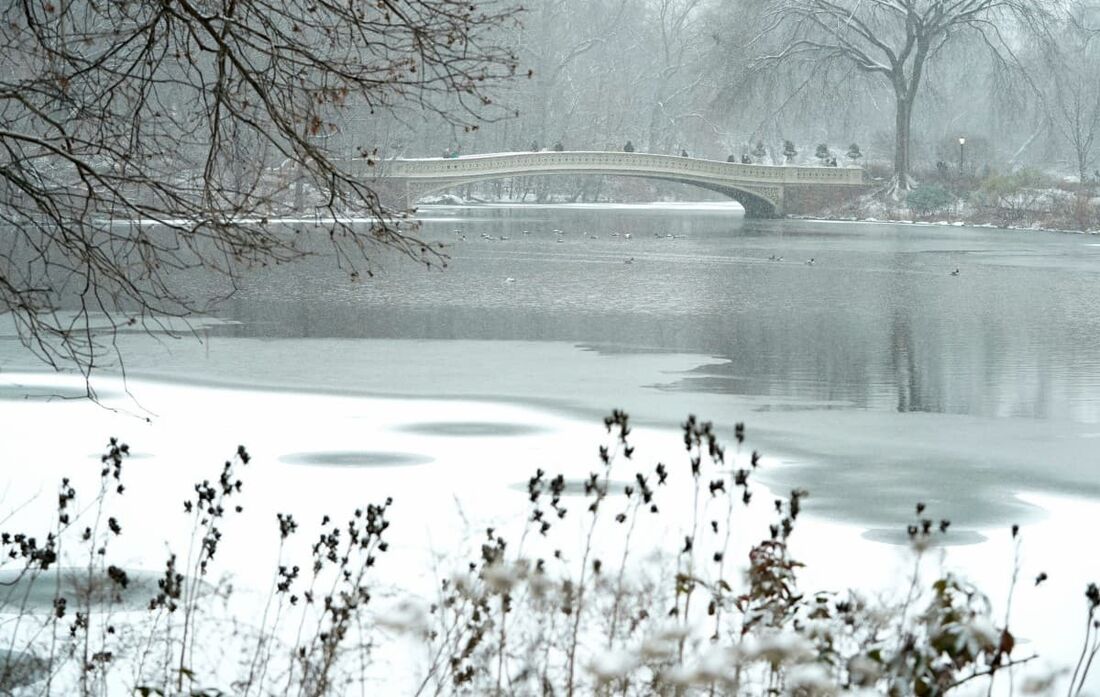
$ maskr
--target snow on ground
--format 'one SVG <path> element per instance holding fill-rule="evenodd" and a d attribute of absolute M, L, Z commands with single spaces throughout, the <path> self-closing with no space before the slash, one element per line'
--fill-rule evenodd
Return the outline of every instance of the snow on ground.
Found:
<path fill-rule="evenodd" d="M 6 475 L 0 483 L 0 519 L 13 510 L 4 530 L 45 529 L 54 514 L 57 482 L 68 476 L 82 497 L 97 489 L 100 449 L 112 435 L 131 445 L 134 455 L 123 466 L 127 491 L 115 509 L 125 533 L 112 544 L 112 562 L 128 568 L 160 572 L 168 549 L 178 550 L 189 526 L 180 504 L 196 481 L 214 477 L 239 444 L 247 445 L 254 458 L 245 470 L 245 512 L 228 523 L 215 574 L 230 573 L 244 600 L 244 618 L 254 615 L 271 582 L 278 549 L 276 513 L 292 512 L 302 527 L 301 543 L 312 539 L 315 524 L 327 513 L 338 520 L 354 509 L 393 496 L 391 550 L 379 561 L 379 578 L 398 591 L 385 594 L 377 609 L 389 613 L 407 597 L 429 599 L 440 578 L 461 567 L 489 525 L 518 541 L 529 511 L 524 485 L 536 468 L 565 475 L 573 488 L 599 467 L 595 448 L 607 439 L 602 426 L 534 408 L 490 401 L 381 398 L 179 385 L 155 382 L 104 380 L 97 383 L 103 406 L 79 399 L 48 399 L 50 393 L 77 395 L 81 381 L 31 373 L 0 375 L 0 423 L 6 425 L 0 453 Z M 1020 498 L 1047 511 L 1048 517 L 1024 530 L 1025 555 L 1011 623 L 1016 633 L 1055 665 L 1068 665 L 1079 646 L 1084 584 L 1097 573 L 1096 560 L 1073 543 L 1094 520 L 1095 502 L 1021 491 Z M 914 560 L 906 545 L 877 542 L 862 527 L 804 514 L 793 539 L 793 555 L 808 565 L 802 573 L 803 590 L 840 590 L 851 586 L 896 599 L 904 591 Z M 1014 542 L 1006 529 L 983 529 L 959 541 L 973 543 L 931 552 L 923 563 L 927 575 L 948 567 L 965 573 L 991 594 L 995 607 L 1003 607 L 1014 562 Z M 663 460 L 671 466 L 673 486 L 658 493 L 663 509 L 685 520 L 694 498 L 679 432 L 640 428 L 630 438 L 637 448 L 633 462 L 617 464 L 611 481 L 629 481 L 635 471 Z M 749 546 L 766 536 L 774 493 L 754 483 L 754 506 L 734 511 L 738 530 L 731 558 L 745 560 Z M 675 549 L 683 533 L 663 516 L 642 522 L 636 535 L 649 548 Z M 566 496 L 571 511 L 564 534 L 580 549 L 585 529 L 582 499 Z M 704 519 L 725 513 L 725 503 L 703 492 Z M 534 537 L 526 549 L 532 555 L 550 555 Z M 1042 570 L 1051 580 L 1036 589 L 1031 581 Z M 399 643 L 390 648 L 407 655 L 408 647 Z M 18 399 L 19 389 L 35 398 Z M 764 468 L 784 466 L 765 460 Z"/>

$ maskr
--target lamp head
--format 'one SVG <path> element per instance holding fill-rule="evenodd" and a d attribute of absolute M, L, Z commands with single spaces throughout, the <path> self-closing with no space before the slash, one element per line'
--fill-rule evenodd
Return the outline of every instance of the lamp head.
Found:
<path fill-rule="evenodd" d="M 960 146 L 964 146 L 966 143 L 966 138 L 964 137 L 958 137 L 958 142 Z"/>

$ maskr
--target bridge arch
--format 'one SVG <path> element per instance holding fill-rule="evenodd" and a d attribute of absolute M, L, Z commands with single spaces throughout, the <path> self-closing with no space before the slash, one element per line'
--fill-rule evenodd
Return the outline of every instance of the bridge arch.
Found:
<path fill-rule="evenodd" d="M 862 170 L 858 168 L 835 168 L 757 165 L 644 153 L 568 151 L 505 153 L 448 158 L 395 159 L 378 162 L 354 159 L 348 163 L 349 172 L 372 178 L 378 187 L 402 199 L 394 202 L 409 207 L 421 197 L 463 184 L 520 176 L 569 175 L 594 175 L 636 177 L 682 183 L 721 193 L 741 203 L 750 217 L 775 217 L 804 208 L 808 200 L 821 193 L 849 193 L 862 187 Z"/>
<path fill-rule="evenodd" d="M 745 210 L 746 216 L 756 218 L 768 218 L 777 217 L 781 208 L 781 201 L 776 201 L 757 193 L 731 186 L 726 186 L 703 182 L 688 178 L 632 173 L 611 172 L 603 173 L 588 171 L 568 172 L 554 171 L 552 172 L 534 172 L 519 174 L 498 174 L 463 178 L 448 182 L 418 185 L 410 183 L 408 193 L 408 206 L 414 206 L 418 200 L 458 187 L 470 184 L 516 177 L 559 176 L 574 175 L 627 177 L 683 184 L 725 195 L 740 204 Z"/>

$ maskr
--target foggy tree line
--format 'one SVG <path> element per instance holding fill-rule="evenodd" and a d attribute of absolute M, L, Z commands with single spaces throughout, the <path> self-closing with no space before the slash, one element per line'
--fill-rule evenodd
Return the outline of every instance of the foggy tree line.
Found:
<path fill-rule="evenodd" d="M 559 143 L 567 150 L 619 150 L 628 139 L 641 151 L 724 159 L 746 155 L 765 163 L 814 162 L 817 146 L 824 143 L 843 163 L 849 144 L 858 143 L 868 164 L 880 166 L 905 189 L 911 183 L 902 175 L 936 166 L 960 168 L 958 138 L 966 138 L 963 168 L 1002 170 L 1031 166 L 1086 179 L 1096 179 L 1097 149 L 1094 144 L 1100 125 L 1100 4 L 1082 1 L 994 0 L 785 0 L 769 3 L 746 0 L 544 0 L 527 8 L 510 40 L 528 76 L 505 85 L 497 97 L 513 112 L 513 117 L 469 131 L 456 127 L 439 128 L 431 116 L 407 115 L 350 123 L 346 147 L 358 138 L 377 136 L 385 154 L 432 157 L 447 149 L 465 153 L 548 149 Z M 783 155 L 785 140 L 796 145 L 793 159 Z"/>

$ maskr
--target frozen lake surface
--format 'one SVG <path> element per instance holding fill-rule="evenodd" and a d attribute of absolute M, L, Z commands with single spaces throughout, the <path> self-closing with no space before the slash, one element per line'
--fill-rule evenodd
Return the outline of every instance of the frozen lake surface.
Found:
<path fill-rule="evenodd" d="M 684 466 L 678 426 L 689 412 L 712 421 L 732 450 L 734 422 L 746 422 L 749 445 L 767 456 L 758 481 L 777 495 L 806 487 L 809 517 L 794 540 L 795 555 L 807 564 L 804 588 L 894 587 L 911 569 L 903 534 L 917 500 L 953 523 L 947 560 L 1003 596 L 1013 563 L 1012 523 L 1023 525 L 1022 585 L 1016 593 L 1016 630 L 1056 665 L 1075 661 L 1086 582 L 1100 578 L 1100 561 L 1091 549 L 1100 485 L 1100 307 L 1093 298 L 1100 273 L 1100 250 L 1083 236 L 998 230 L 746 220 L 728 206 L 514 206 L 424 209 L 424 236 L 448 244 L 449 268 L 431 273 L 394 258 L 382 259 L 374 280 L 356 283 L 317 260 L 247 276 L 241 291 L 193 336 L 127 334 L 121 339 L 129 383 L 105 376 L 96 383 L 108 408 L 52 396 L 81 393 L 78 381 L 42 373 L 10 335 L 0 337 L 1 500 L 6 508 L 28 503 L 11 524 L 48 517 L 61 475 L 89 487 L 98 476 L 96 454 L 110 435 L 128 441 L 136 455 L 127 466 L 128 566 L 162 565 L 164 543 L 185 521 L 172 518 L 182 495 L 245 443 L 255 458 L 247 474 L 249 511 L 226 555 L 244 586 L 265 587 L 272 571 L 259 562 L 277 548 L 274 512 L 293 511 L 302 520 L 393 496 L 396 543 L 387 568 L 408 587 L 428 591 L 435 579 L 422 577 L 424 560 L 460 549 L 486 525 L 521 524 L 527 508 L 523 484 L 537 466 L 579 481 L 594 470 L 604 414 L 621 407 L 638 423 L 639 457 Z M 770 493 L 760 491 L 745 544 L 765 536 Z M 1037 590 L 1028 582 L 1041 570 L 1052 578 Z M 212 290 L 209 279 L 193 278 L 196 295 Z"/>

